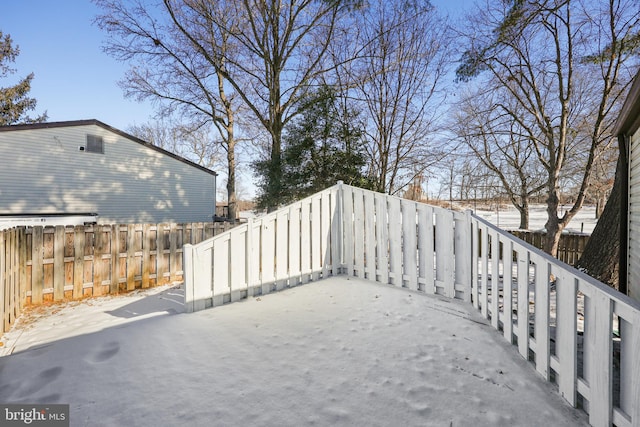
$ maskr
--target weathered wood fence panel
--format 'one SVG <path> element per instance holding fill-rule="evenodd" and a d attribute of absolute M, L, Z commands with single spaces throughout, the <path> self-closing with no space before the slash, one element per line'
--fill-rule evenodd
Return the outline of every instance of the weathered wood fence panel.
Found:
<path fill-rule="evenodd" d="M 231 228 L 230 223 L 190 223 L 186 224 L 138 224 L 40 227 L 20 227 L 0 231 L 0 312 L 1 324 L 0 333 L 7 331 L 25 305 L 61 301 L 128 291 L 183 280 L 182 249 L 184 243 L 197 244 Z"/>
<path fill-rule="evenodd" d="M 577 234 L 563 233 L 561 236 L 556 257 L 561 261 L 569 265 L 574 266 L 579 260 L 591 235 L 583 234 Z M 538 249 L 543 249 L 546 238 L 546 232 L 514 230 L 509 232 Z"/>

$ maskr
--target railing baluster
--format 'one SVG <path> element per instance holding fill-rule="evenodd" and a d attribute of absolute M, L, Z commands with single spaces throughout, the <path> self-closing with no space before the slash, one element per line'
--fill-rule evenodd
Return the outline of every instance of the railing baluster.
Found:
<path fill-rule="evenodd" d="M 275 217 L 271 215 L 262 220 L 261 237 L 261 273 L 262 293 L 266 294 L 271 292 L 275 282 L 275 235 Z"/>
<path fill-rule="evenodd" d="M 588 403 L 590 424 L 596 426 L 611 426 L 612 408 L 612 379 L 611 375 L 612 367 L 612 302 L 607 295 L 597 292 L 592 292 L 588 297 L 588 308 L 585 313 L 586 317 L 584 351 L 588 361 L 585 365 L 590 394 Z"/>
<path fill-rule="evenodd" d="M 452 235 L 453 227 L 453 214 L 443 209 L 436 209 L 436 224 L 435 229 L 436 237 L 435 241 L 436 263 L 436 286 L 441 287 L 443 295 L 451 298 L 455 298 L 455 291 L 454 252 Z"/>
<path fill-rule="evenodd" d="M 513 298 L 512 294 L 513 276 L 513 241 L 508 240 L 503 243 L 503 323 L 503 335 L 510 344 L 513 343 L 513 317 L 512 304 Z"/>
<path fill-rule="evenodd" d="M 521 246 L 518 251 L 517 280 L 517 320 L 518 342 L 518 349 L 521 356 L 527 360 L 529 355 L 529 287 L 530 252 Z"/>
<path fill-rule="evenodd" d="M 248 226 L 242 226 L 230 230 L 229 245 L 229 260 L 230 266 L 228 275 L 232 302 L 240 300 L 243 296 L 243 292 L 248 290 L 247 273 L 247 259 L 246 234 L 248 234 Z"/>
<path fill-rule="evenodd" d="M 418 207 L 418 238 L 419 262 L 419 281 L 424 284 L 423 289 L 426 293 L 432 294 L 435 293 L 434 272 L 434 236 L 433 213 L 433 207 L 421 204 Z"/>
<path fill-rule="evenodd" d="M 362 190 L 356 189 L 353 190 L 354 214 L 353 222 L 354 224 L 354 246 L 353 269 L 355 270 L 354 275 L 361 278 L 365 277 L 365 237 L 365 216 L 363 195 Z"/>
<path fill-rule="evenodd" d="M 549 378 L 549 365 L 550 351 L 549 328 L 550 275 L 550 265 L 545 261 L 539 257 L 534 257 L 536 267 L 535 274 L 535 294 L 534 307 L 535 319 L 534 330 L 536 345 L 536 355 L 535 359 L 536 369 L 547 381 Z"/>
<path fill-rule="evenodd" d="M 289 263 L 289 286 L 295 286 L 301 283 L 301 242 L 300 227 L 301 203 L 296 203 L 289 208 L 289 245 L 288 249 Z"/>
<path fill-rule="evenodd" d="M 229 245 L 230 241 L 228 234 L 225 234 L 223 238 L 214 240 L 213 244 L 212 255 L 214 263 L 212 285 L 213 283 L 213 305 L 218 306 L 224 304 L 224 296 L 231 292 L 230 279 L 230 264 L 231 262 Z"/>
<path fill-rule="evenodd" d="M 556 354 L 559 361 L 560 369 L 558 383 L 560 393 L 568 403 L 574 406 L 576 405 L 577 350 L 577 302 L 576 298 L 577 288 L 576 279 L 567 272 L 563 271 L 556 279 L 556 304 L 557 308 L 556 321 Z"/>
<path fill-rule="evenodd" d="M 471 230 L 471 238 L 472 248 L 471 255 L 472 259 L 471 266 L 471 298 L 473 306 L 476 310 L 480 308 L 479 297 L 479 289 L 480 273 L 478 265 L 479 259 L 479 235 L 480 231 L 478 227 L 478 223 L 476 221 L 472 221 Z"/>
<path fill-rule="evenodd" d="M 301 283 L 306 283 L 310 280 L 311 270 L 311 255 L 312 257 L 311 240 L 312 240 L 310 223 L 311 201 L 303 201 L 301 204 L 301 210 L 300 214 L 301 218 L 300 223 L 300 247 Z"/>
<path fill-rule="evenodd" d="M 376 264 L 377 260 L 376 251 L 376 221 L 378 215 L 375 210 L 374 198 L 372 192 L 364 192 L 364 213 L 363 213 L 365 224 L 365 245 L 366 245 L 364 261 L 366 265 L 366 278 L 373 281 L 377 281 L 376 272 Z"/>
<path fill-rule="evenodd" d="M 320 235 L 317 235 L 321 249 L 320 260 L 322 277 L 327 278 L 330 273 L 334 275 L 340 274 L 344 260 L 343 253 L 342 228 L 341 211 L 340 203 L 343 198 L 342 193 L 344 186 L 340 183 L 337 190 L 327 191 L 322 192 L 321 203 L 321 220 Z"/>
<path fill-rule="evenodd" d="M 401 224 L 402 220 L 400 199 L 396 198 L 389 198 L 388 203 L 388 214 L 389 218 L 388 222 L 389 226 L 388 234 L 389 238 L 389 264 L 390 282 L 396 286 L 402 286 L 402 226 Z"/>
<path fill-rule="evenodd" d="M 288 210 L 280 210 L 276 216 L 275 241 L 276 246 L 275 267 L 276 290 L 283 290 L 288 284 L 288 277 L 289 273 L 288 264 L 289 260 L 288 256 L 289 240 L 289 214 Z"/>
<path fill-rule="evenodd" d="M 417 275 L 417 246 L 416 205 L 414 201 L 402 200 L 402 248 L 403 280 L 406 276 L 406 280 L 401 281 L 402 285 L 414 290 L 418 290 Z"/>
<path fill-rule="evenodd" d="M 321 221 L 321 203 L 322 199 L 321 195 L 316 197 L 313 197 L 311 207 L 311 280 L 315 281 L 319 279 L 323 268 L 323 259 L 321 252 L 323 248 L 320 239 L 322 235 Z"/>
<path fill-rule="evenodd" d="M 484 318 L 489 319 L 489 301 L 488 297 L 489 277 L 489 235 L 487 226 L 484 226 L 480 228 L 482 233 L 481 238 L 481 247 L 482 259 L 481 263 L 482 269 L 481 291 L 482 293 L 481 312 Z"/>
<path fill-rule="evenodd" d="M 347 274 L 351 276 L 354 274 L 354 241 L 355 243 L 354 233 L 356 226 L 354 223 L 358 221 L 354 219 L 354 211 L 353 192 L 350 187 L 344 186 L 343 189 L 342 205 L 343 209 L 343 219 L 341 223 L 343 224 L 342 242 L 343 252 L 343 262 L 347 270 Z"/>
<path fill-rule="evenodd" d="M 491 234 L 491 280 L 490 279 L 491 287 L 491 324 L 495 329 L 499 329 L 499 311 L 500 313 L 499 304 L 499 288 L 500 276 L 499 272 L 500 244 L 498 232 L 492 231 Z"/>
<path fill-rule="evenodd" d="M 454 275 L 455 289 L 454 298 L 458 298 L 460 292 L 461 294 L 461 299 L 468 303 L 471 302 L 472 276 L 472 263 L 469 259 L 472 254 L 472 239 L 470 235 L 471 229 L 471 220 L 470 211 L 467 211 L 463 214 L 454 213 L 454 242 L 455 258 Z"/>
<path fill-rule="evenodd" d="M 389 264 L 388 260 L 389 250 L 389 243 L 388 230 L 389 222 L 387 210 L 387 196 L 376 192 L 375 196 L 376 218 L 379 218 L 378 223 L 376 225 L 376 238 L 378 266 L 378 272 L 379 282 L 385 284 L 389 284 Z"/>

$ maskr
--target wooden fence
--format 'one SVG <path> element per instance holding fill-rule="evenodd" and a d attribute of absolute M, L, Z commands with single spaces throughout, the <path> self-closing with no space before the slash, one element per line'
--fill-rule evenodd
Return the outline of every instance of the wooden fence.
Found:
<path fill-rule="evenodd" d="M 76 299 L 141 289 L 181 280 L 183 274 L 182 259 L 183 245 L 187 243 L 196 244 L 233 227 L 228 223 L 190 223 L 185 224 L 142 224 L 36 227 L 18 227 L 0 232 L 0 285 L 2 290 L 0 308 L 1 321 L 0 332 L 6 331 L 15 320 L 25 305 Z"/>
<path fill-rule="evenodd" d="M 561 261 L 574 267 L 580 258 L 591 235 L 585 234 L 562 233 L 557 252 L 557 258 Z M 510 233 L 538 249 L 543 249 L 546 239 L 546 232 L 534 231 L 512 230 Z"/>

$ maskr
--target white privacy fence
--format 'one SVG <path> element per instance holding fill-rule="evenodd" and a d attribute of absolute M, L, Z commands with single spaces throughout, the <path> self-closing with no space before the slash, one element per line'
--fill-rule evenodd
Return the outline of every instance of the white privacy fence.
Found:
<path fill-rule="evenodd" d="M 185 302 L 188 311 L 195 311 L 258 294 L 262 294 L 333 275 L 344 273 L 381 282 L 470 301 L 469 285 L 471 272 L 469 258 L 472 243 L 469 239 L 470 221 L 469 215 L 340 184 L 272 213 L 248 222 L 196 245 L 184 245 Z M 412 251 L 403 249 L 408 246 L 416 248 Z"/>
<path fill-rule="evenodd" d="M 335 186 L 284 208 L 248 222 L 197 245 L 184 245 L 185 302 L 187 311 L 194 311 L 255 295 L 262 294 L 340 273 L 340 245 L 336 244 L 339 228 L 339 187 Z"/>
<path fill-rule="evenodd" d="M 588 411 L 590 423 L 596 426 L 640 426 L 640 304 L 547 255 L 469 212 L 461 213 L 340 184 L 289 206 L 244 224 L 197 245 L 184 245 L 185 304 L 188 311 L 195 311 L 248 297 L 267 293 L 337 274 L 345 274 L 413 290 L 464 300 L 473 304 L 535 368 L 547 380 L 557 384 L 560 393 L 570 404 Z"/>

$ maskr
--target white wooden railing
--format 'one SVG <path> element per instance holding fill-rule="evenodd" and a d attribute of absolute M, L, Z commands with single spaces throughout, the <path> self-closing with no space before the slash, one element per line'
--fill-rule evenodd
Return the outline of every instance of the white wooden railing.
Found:
<path fill-rule="evenodd" d="M 557 384 L 560 394 L 572 405 L 582 408 L 589 413 L 589 423 L 595 426 L 640 426 L 640 307 L 639 303 L 529 245 L 478 217 L 472 215 L 472 235 L 474 239 L 472 262 L 472 302 L 496 329 L 500 330 L 507 341 L 517 346 L 522 357 L 533 362 L 538 373 L 544 378 Z"/>
<path fill-rule="evenodd" d="M 184 245 L 185 306 L 187 311 L 194 311 L 255 295 L 266 293 L 340 273 L 340 245 L 335 244 L 338 240 L 339 220 L 339 184 L 324 191 L 284 208 L 236 227 L 213 238 L 196 245 Z"/>
<path fill-rule="evenodd" d="M 461 213 L 340 184 L 196 245 L 184 245 L 185 304 L 187 311 L 193 311 L 339 274 L 345 274 L 426 293 L 437 294 L 470 302 L 529 361 L 543 378 L 556 384 L 561 395 L 572 405 L 586 410 L 593 426 L 640 426 L 640 304 L 540 251 L 469 212 Z"/>

